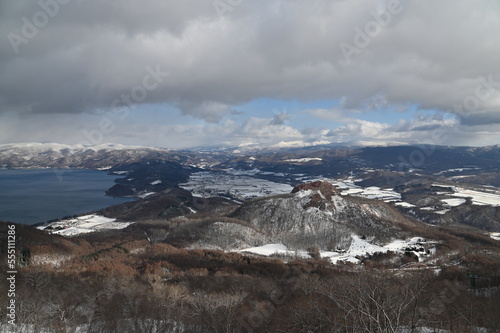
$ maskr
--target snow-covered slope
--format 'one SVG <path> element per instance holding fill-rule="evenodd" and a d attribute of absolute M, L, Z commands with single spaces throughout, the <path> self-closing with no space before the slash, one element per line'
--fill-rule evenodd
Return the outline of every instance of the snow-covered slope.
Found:
<path fill-rule="evenodd" d="M 64 236 L 73 236 L 85 233 L 94 232 L 99 230 L 112 229 L 122 229 L 133 223 L 131 222 L 114 222 L 117 220 L 113 218 L 108 218 L 103 216 L 92 214 L 69 219 L 65 219 L 47 224 L 43 226 L 38 227 L 38 229 L 47 231 L 54 234 L 58 234 Z"/>
<path fill-rule="evenodd" d="M 421 237 L 413 237 L 407 240 L 397 239 L 381 246 L 373 244 L 363 239 L 356 235 L 351 235 L 352 240 L 348 249 L 339 251 L 319 251 L 319 255 L 323 258 L 329 258 L 333 263 L 344 262 L 359 263 L 363 257 L 370 256 L 376 253 L 386 253 L 390 251 L 397 253 L 411 252 L 421 258 L 431 257 L 435 252 L 435 244 L 438 242 L 428 241 Z M 246 252 L 266 256 L 278 255 L 291 256 L 297 256 L 303 258 L 310 258 L 308 251 L 291 251 L 284 245 L 279 243 L 277 244 L 266 244 L 261 246 L 243 249 L 239 252 Z M 424 246 L 428 248 L 427 252 Z"/>

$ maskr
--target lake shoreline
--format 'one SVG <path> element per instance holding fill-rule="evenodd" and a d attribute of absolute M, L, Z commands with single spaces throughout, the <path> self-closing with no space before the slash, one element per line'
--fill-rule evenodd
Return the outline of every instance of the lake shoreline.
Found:
<path fill-rule="evenodd" d="M 17 168 L 9 169 L 1 168 L 0 173 L 0 220 L 31 225 L 37 225 L 64 218 L 94 212 L 115 205 L 135 200 L 131 198 L 117 198 L 106 196 L 105 192 L 116 183 L 117 175 L 108 173 L 108 169 L 104 170 L 77 168 L 65 168 L 61 169 L 47 168 Z"/>

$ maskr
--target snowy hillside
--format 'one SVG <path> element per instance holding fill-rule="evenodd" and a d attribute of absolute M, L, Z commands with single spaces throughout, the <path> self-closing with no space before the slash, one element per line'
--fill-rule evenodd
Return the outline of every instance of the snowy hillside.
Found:
<path fill-rule="evenodd" d="M 76 168 L 105 169 L 121 163 L 139 161 L 145 159 L 164 157 L 168 156 L 170 150 L 135 146 L 127 146 L 116 144 L 88 145 L 68 145 L 53 143 L 21 143 L 19 144 L 6 144 L 0 145 L 0 167 L 11 168 Z"/>
<path fill-rule="evenodd" d="M 116 229 L 122 229 L 133 223 L 131 222 L 116 222 L 116 219 L 112 218 L 108 218 L 103 216 L 93 214 L 89 215 L 81 216 L 69 219 L 65 219 L 49 223 L 43 226 L 37 227 L 38 229 L 47 231 L 51 233 L 66 236 L 73 236 L 85 233 L 94 232 L 99 230 Z"/>
<path fill-rule="evenodd" d="M 348 248 L 352 240 L 351 234 L 362 234 L 378 242 L 388 241 L 397 234 L 401 232 L 400 228 L 387 221 L 408 224 L 412 223 L 404 218 L 399 212 L 384 202 L 372 200 L 368 202 L 363 199 L 353 198 L 341 195 L 340 191 L 334 186 L 327 182 L 318 181 L 297 186 L 290 194 L 252 200 L 246 202 L 236 210 L 233 216 L 249 223 L 256 228 L 265 232 L 273 241 L 282 243 L 295 249 L 305 249 L 311 246 L 317 246 L 322 249 L 329 247 Z"/>
<path fill-rule="evenodd" d="M 422 260 L 432 256 L 435 251 L 435 247 L 433 247 L 437 242 L 427 240 L 421 237 L 415 237 L 405 240 L 397 239 L 381 246 L 373 244 L 361 238 L 357 235 L 351 235 L 351 244 L 347 250 L 329 251 L 319 251 L 320 258 L 329 258 L 333 264 L 340 262 L 360 263 L 361 259 L 367 256 L 370 256 L 376 253 L 386 253 L 390 251 L 397 253 L 404 253 L 409 252 L 413 253 Z M 265 256 L 283 256 L 305 258 L 311 258 L 307 251 L 293 251 L 288 249 L 285 245 L 279 243 L 277 244 L 267 244 L 256 247 L 242 249 L 240 252 L 247 252 Z M 427 245 L 427 250 L 424 249 Z"/>

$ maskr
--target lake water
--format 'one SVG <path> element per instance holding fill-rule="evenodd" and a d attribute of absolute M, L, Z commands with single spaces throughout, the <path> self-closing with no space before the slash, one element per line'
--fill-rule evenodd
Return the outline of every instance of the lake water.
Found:
<path fill-rule="evenodd" d="M 105 191 L 113 185 L 117 176 L 108 175 L 106 171 L 65 169 L 61 170 L 52 169 L 8 170 L 2 169 L 0 173 L 0 220 L 27 224 L 31 224 L 78 214 L 89 212 L 132 200 L 125 198 L 114 198 L 105 196 Z"/>

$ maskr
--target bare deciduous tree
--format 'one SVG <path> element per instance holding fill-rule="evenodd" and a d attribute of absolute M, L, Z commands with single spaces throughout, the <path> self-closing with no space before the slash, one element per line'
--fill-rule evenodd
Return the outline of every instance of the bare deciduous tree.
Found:
<path fill-rule="evenodd" d="M 346 332 L 364 332 L 395 333 L 403 326 L 410 326 L 417 321 L 417 302 L 428 282 L 427 278 L 396 277 L 390 274 L 372 271 L 350 274 L 343 274 L 333 279 L 312 281 L 309 279 L 304 286 L 304 291 L 308 294 L 323 298 L 320 302 L 326 301 L 328 305 L 321 305 L 328 310 L 315 312 L 322 323 L 330 323 L 329 329 L 341 326 Z M 332 332 L 329 330 L 321 330 L 327 332 Z"/>
<path fill-rule="evenodd" d="M 188 312 L 188 316 L 198 319 L 203 324 L 210 328 L 212 332 L 219 332 L 230 333 L 235 331 L 239 324 L 238 320 L 240 313 L 240 308 L 245 299 L 247 294 L 239 290 L 234 290 L 227 293 L 205 293 L 201 292 L 191 295 L 188 301 L 190 306 Z"/>

